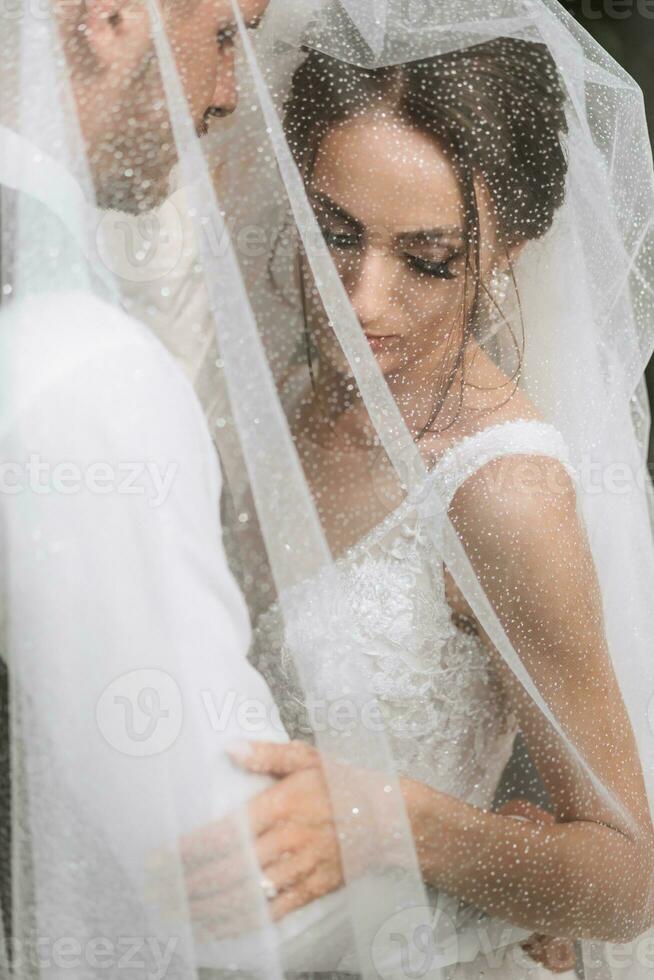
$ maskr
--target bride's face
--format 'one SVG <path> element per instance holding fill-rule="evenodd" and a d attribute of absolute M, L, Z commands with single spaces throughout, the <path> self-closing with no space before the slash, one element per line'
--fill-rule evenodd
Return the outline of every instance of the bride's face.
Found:
<path fill-rule="evenodd" d="M 434 359 L 442 358 L 445 342 L 460 346 L 465 304 L 473 301 L 475 275 L 467 270 L 463 201 L 457 176 L 437 141 L 390 115 L 373 114 L 335 127 L 321 143 L 307 188 L 321 229 L 364 332 L 384 374 L 394 374 L 422 363 L 426 372 L 432 371 Z M 484 185 L 477 186 L 482 244 L 481 273 L 484 279 L 492 265 L 497 238 Z M 346 370 L 346 361 L 323 317 L 313 314 L 310 323 L 320 354 L 339 370 Z"/>

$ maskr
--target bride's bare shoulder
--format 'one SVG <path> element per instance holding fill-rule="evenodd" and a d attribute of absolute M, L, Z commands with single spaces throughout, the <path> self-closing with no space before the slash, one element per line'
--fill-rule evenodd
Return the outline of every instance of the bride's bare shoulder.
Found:
<path fill-rule="evenodd" d="M 540 451 L 535 443 L 533 453 L 504 453 L 482 464 L 461 482 L 449 504 L 449 511 L 453 521 L 481 539 L 487 534 L 489 527 L 502 531 L 499 536 L 507 547 L 512 534 L 520 532 L 523 536 L 534 529 L 572 524 L 575 511 L 576 491 L 566 463 L 556 455 Z M 546 422 L 545 418 L 525 392 L 502 373 L 486 354 L 478 349 L 467 375 L 469 386 L 459 417 L 449 429 L 426 437 L 421 449 L 427 467 L 431 469 L 437 465 L 447 451 L 463 440 L 492 427 L 519 420 Z M 540 547 L 540 540 L 537 534 L 533 546 Z"/>
<path fill-rule="evenodd" d="M 477 345 L 470 344 L 462 376 L 462 385 L 454 385 L 439 417 L 438 427 L 436 431 L 425 433 L 421 440 L 421 451 L 427 467 L 431 469 L 443 453 L 461 440 L 493 426 L 516 420 L 545 421 L 544 417 L 525 391 L 520 387 L 516 377 L 510 377 Z"/>
<path fill-rule="evenodd" d="M 583 541 L 577 517 L 575 488 L 567 469 L 558 458 L 539 454 L 535 447 L 533 456 L 507 454 L 486 463 L 461 483 L 449 504 L 450 517 L 469 550 L 483 560 L 503 567 L 505 556 L 510 554 L 517 576 L 527 581 L 527 570 L 533 566 L 545 568 L 553 553 L 570 555 L 583 549 Z M 458 441 L 490 427 L 517 420 L 546 421 L 529 396 L 501 371 L 481 350 L 467 378 L 477 386 L 464 404 L 461 420 L 448 435 L 449 447 L 435 438 L 426 448 L 427 453 L 433 450 L 439 456 Z M 475 621 L 468 604 L 445 568 L 446 590 L 449 603 L 455 612 Z"/>

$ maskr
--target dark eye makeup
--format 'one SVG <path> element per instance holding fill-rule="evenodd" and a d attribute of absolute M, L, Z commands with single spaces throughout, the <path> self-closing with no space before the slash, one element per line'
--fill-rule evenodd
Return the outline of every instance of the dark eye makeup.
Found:
<path fill-rule="evenodd" d="M 435 261 L 404 251 L 401 254 L 408 267 L 414 272 L 420 276 L 449 280 L 456 278 L 456 274 L 451 270 L 452 263 L 462 254 L 461 250 L 454 249 L 445 259 Z M 331 249 L 342 251 L 350 251 L 363 247 L 363 234 L 357 231 L 345 232 L 337 232 L 321 223 L 320 229 L 327 245 Z"/>
<path fill-rule="evenodd" d="M 449 280 L 457 278 L 452 269 L 452 264 L 464 253 L 464 249 L 444 242 L 443 237 L 459 239 L 461 233 L 457 230 L 447 229 L 434 229 L 403 234 L 398 236 L 396 247 L 397 254 L 404 260 L 410 270 L 420 277 L 427 277 Z M 341 251 L 353 251 L 364 247 L 366 234 L 364 226 L 325 194 L 312 193 L 314 208 L 321 232 L 327 245 L 331 249 Z M 442 253 L 445 249 L 450 253 L 444 258 L 436 260 L 416 253 L 413 249 L 430 252 L 435 251 Z"/>
<path fill-rule="evenodd" d="M 455 250 L 446 259 L 438 261 L 433 261 L 408 253 L 404 253 L 404 258 L 411 269 L 420 275 L 449 280 L 456 278 L 456 274 L 451 270 L 452 263 L 460 256 L 461 252 Z"/>
<path fill-rule="evenodd" d="M 340 250 L 344 250 L 356 248 L 362 244 L 362 237 L 360 233 L 356 232 L 336 232 L 321 224 L 320 229 L 328 247 Z"/>

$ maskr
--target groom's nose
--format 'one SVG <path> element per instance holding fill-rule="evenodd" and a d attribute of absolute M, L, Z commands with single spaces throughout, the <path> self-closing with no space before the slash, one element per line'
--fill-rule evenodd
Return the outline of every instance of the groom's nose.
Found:
<path fill-rule="evenodd" d="M 221 57 L 218 71 L 216 87 L 213 94 L 212 109 L 214 115 L 228 115 L 235 110 L 237 103 L 237 92 L 235 66 L 235 53 L 232 48 L 224 52 Z"/>

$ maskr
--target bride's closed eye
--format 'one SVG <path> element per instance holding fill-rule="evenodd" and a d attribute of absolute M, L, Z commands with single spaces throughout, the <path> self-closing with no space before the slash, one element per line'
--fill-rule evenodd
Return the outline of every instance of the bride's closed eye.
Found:
<path fill-rule="evenodd" d="M 392 246 L 393 252 L 414 273 L 420 278 L 427 277 L 445 280 L 456 279 L 456 274 L 452 267 L 454 263 L 463 253 L 464 249 L 442 240 L 452 236 L 459 241 L 461 232 L 441 228 L 398 234 Z M 368 243 L 368 237 L 365 227 L 345 210 L 325 195 L 315 193 L 313 203 L 320 230 L 329 249 L 344 252 L 353 252 L 365 249 Z"/>
<path fill-rule="evenodd" d="M 347 231 L 336 231 L 323 225 L 320 225 L 321 232 L 328 247 L 343 250 L 352 249 L 358 247 L 362 244 L 362 237 L 361 233 L 353 230 Z"/>
<path fill-rule="evenodd" d="M 421 277 L 425 276 L 447 280 L 456 279 L 456 274 L 452 268 L 453 263 L 463 253 L 459 250 L 454 250 L 444 259 L 435 260 L 408 252 L 401 253 L 401 257 L 410 269 Z M 350 251 L 361 248 L 363 244 L 363 235 L 359 232 L 353 230 L 347 231 L 338 231 L 321 224 L 320 229 L 328 248 L 343 251 Z"/>
<path fill-rule="evenodd" d="M 430 277 L 451 280 L 457 277 L 456 273 L 453 271 L 452 266 L 455 261 L 462 253 L 456 249 L 448 257 L 443 260 L 435 261 L 410 253 L 405 253 L 404 258 L 410 268 L 421 276 L 425 275 Z"/>

